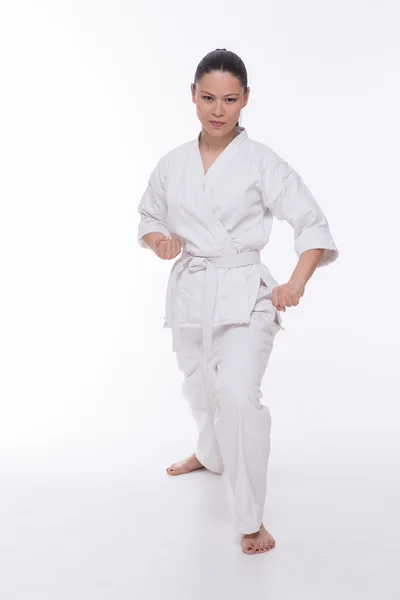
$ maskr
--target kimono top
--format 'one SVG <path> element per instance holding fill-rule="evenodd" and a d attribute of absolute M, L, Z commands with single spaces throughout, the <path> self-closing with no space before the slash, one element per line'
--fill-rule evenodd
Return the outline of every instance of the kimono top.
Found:
<path fill-rule="evenodd" d="M 331 234 L 326 216 L 297 172 L 282 158 L 265 144 L 250 139 L 245 128 L 237 126 L 238 135 L 227 145 L 205 174 L 199 147 L 200 133 L 195 139 L 182 144 L 162 156 L 152 171 L 138 208 L 140 219 L 138 230 L 138 242 L 143 248 L 148 247 L 142 239 L 146 233 L 159 232 L 165 236 L 179 237 L 183 250 L 172 267 L 168 283 L 164 327 L 184 327 L 205 327 L 204 320 L 208 317 L 209 327 L 230 324 L 249 323 L 251 313 L 257 299 L 261 279 L 272 289 L 279 284 L 259 258 L 260 252 L 268 242 L 272 227 L 273 216 L 290 224 L 294 231 L 294 248 L 298 257 L 306 250 L 318 248 L 325 249 L 318 266 L 325 266 L 336 260 L 339 253 Z M 209 292 L 205 301 L 205 287 L 212 290 L 212 299 Z"/>

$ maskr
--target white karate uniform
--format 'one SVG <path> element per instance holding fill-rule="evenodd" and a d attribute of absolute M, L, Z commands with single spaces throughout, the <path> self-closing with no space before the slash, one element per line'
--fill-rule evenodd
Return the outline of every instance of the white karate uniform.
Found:
<path fill-rule="evenodd" d="M 268 242 L 274 217 L 288 221 L 294 230 L 294 247 L 298 257 L 307 249 L 324 248 L 319 266 L 325 266 L 336 260 L 339 254 L 323 212 L 297 172 L 268 146 L 250 139 L 244 127 L 237 127 L 238 134 L 216 159 L 205 175 L 199 147 L 199 136 L 171 150 L 161 158 L 153 170 L 139 205 L 140 218 L 138 240 L 145 247 L 142 236 L 153 231 L 181 239 L 183 251 L 172 267 L 168 284 L 164 327 L 172 327 L 173 344 L 179 367 L 184 375 L 183 391 L 198 425 L 199 432 L 196 454 L 201 463 L 211 471 L 226 473 L 234 495 L 236 510 L 235 530 L 241 533 L 253 533 L 260 527 L 265 499 L 271 421 L 268 408 L 261 402 L 261 383 L 277 332 L 283 328 L 280 314 L 272 304 L 272 289 L 278 284 L 266 266 L 260 262 L 260 251 Z"/>

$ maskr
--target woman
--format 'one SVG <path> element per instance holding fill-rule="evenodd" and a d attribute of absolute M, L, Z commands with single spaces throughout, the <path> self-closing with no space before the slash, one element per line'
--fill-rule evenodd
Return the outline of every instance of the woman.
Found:
<path fill-rule="evenodd" d="M 218 473 L 226 472 L 234 495 L 236 514 L 235 529 L 242 534 L 242 550 L 248 554 L 264 552 L 275 546 L 275 540 L 262 523 L 265 498 L 271 422 L 269 409 L 261 402 L 261 383 L 277 332 L 282 329 L 280 313 L 288 307 L 297 306 L 308 281 L 317 267 L 331 263 L 339 256 L 325 215 L 300 177 L 289 164 L 266 145 L 250 139 L 238 120 L 249 99 L 246 68 L 238 55 L 224 49 L 218 49 L 205 56 L 198 66 L 191 86 L 192 96 L 202 128 L 197 138 L 181 145 L 162 156 L 152 172 L 139 206 L 139 243 L 163 259 L 173 259 L 182 253 L 171 270 L 167 293 L 165 327 L 172 327 L 173 345 L 179 368 L 184 374 L 183 392 L 195 417 L 199 432 L 196 453 L 166 469 L 169 475 L 176 475 L 203 468 Z M 268 243 L 273 217 L 288 221 L 294 230 L 294 246 L 299 260 L 289 281 L 280 286 L 260 259 L 260 251 Z"/>

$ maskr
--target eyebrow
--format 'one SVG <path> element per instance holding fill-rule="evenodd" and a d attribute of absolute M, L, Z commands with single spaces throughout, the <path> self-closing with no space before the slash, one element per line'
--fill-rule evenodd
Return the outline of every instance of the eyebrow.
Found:
<path fill-rule="evenodd" d="M 210 95 L 210 96 L 214 96 L 214 94 L 211 94 L 211 93 L 204 90 L 200 90 L 200 93 L 204 93 Z M 228 93 L 230 94 L 225 94 L 225 96 L 230 96 L 234 95 L 239 96 L 239 94 L 235 93 Z"/>

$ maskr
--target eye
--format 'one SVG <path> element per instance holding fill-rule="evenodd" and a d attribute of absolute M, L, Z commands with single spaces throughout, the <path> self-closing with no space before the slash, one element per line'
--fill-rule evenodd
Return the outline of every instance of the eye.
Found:
<path fill-rule="evenodd" d="M 213 100 L 213 98 L 211 96 L 205 95 L 201 97 L 206 100 L 207 102 L 208 100 L 209 99 Z M 237 101 L 237 99 L 235 98 L 227 98 L 226 100 L 230 101 L 230 100 L 233 102 L 227 102 L 229 103 L 233 103 Z"/>

